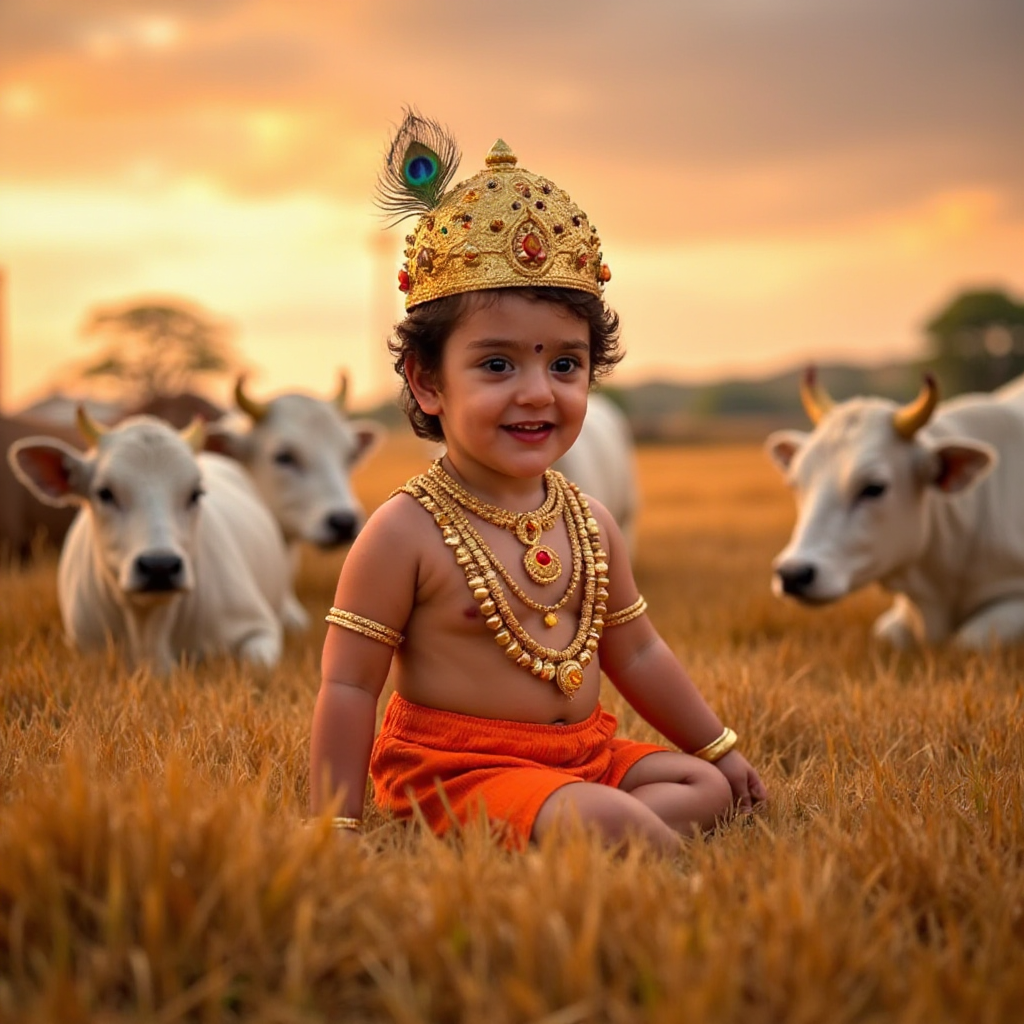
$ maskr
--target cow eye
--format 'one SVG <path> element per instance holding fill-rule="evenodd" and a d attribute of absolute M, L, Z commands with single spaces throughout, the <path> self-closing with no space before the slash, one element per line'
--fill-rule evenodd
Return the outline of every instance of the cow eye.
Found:
<path fill-rule="evenodd" d="M 117 502 L 114 494 L 110 487 L 102 487 L 96 491 L 96 497 L 100 503 L 116 507 Z"/>
<path fill-rule="evenodd" d="M 288 449 L 282 449 L 273 455 L 273 460 L 277 465 L 294 467 L 298 465 L 298 460 L 294 452 Z"/>
<path fill-rule="evenodd" d="M 857 500 L 869 500 L 878 498 L 885 494 L 887 490 L 887 484 L 879 482 L 872 482 L 864 485 L 858 494 Z"/>
<path fill-rule="evenodd" d="M 198 504 L 200 499 L 203 495 L 205 493 L 202 488 L 197 487 L 191 492 L 188 503 L 189 507 L 193 507 Z"/>

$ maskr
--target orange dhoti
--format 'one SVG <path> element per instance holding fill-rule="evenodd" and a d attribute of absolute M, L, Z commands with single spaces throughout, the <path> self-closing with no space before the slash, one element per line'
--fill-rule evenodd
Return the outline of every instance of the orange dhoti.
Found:
<path fill-rule="evenodd" d="M 666 747 L 614 737 L 617 720 L 599 707 L 583 722 L 565 725 L 535 724 L 470 716 L 413 704 L 396 693 L 390 698 L 369 766 L 375 789 L 375 802 L 382 811 L 402 820 L 413 817 L 417 805 L 430 829 L 441 836 L 456 822 L 465 823 L 485 814 L 488 819 L 507 826 L 512 845 L 526 846 L 538 813 L 549 796 L 564 785 L 582 781 L 618 787 L 628 770 L 643 757 Z"/>

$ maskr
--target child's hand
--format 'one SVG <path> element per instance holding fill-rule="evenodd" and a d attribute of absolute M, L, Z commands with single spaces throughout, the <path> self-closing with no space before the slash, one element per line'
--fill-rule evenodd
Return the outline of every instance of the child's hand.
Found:
<path fill-rule="evenodd" d="M 750 813 L 756 804 L 767 800 L 767 790 L 756 772 L 739 751 L 734 749 L 722 757 L 715 763 L 729 781 L 738 810 L 742 813 Z"/>

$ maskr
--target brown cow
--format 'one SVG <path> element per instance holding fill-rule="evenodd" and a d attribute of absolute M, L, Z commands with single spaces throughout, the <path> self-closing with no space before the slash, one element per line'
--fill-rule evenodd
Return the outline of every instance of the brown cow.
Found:
<path fill-rule="evenodd" d="M 58 426 L 38 420 L 0 416 L 0 452 L 4 456 L 0 461 L 0 561 L 10 558 L 23 563 L 31 557 L 34 544 L 39 543 L 59 548 L 78 509 L 71 507 L 54 507 L 42 503 L 16 479 L 10 467 L 7 456 L 10 446 L 16 441 L 29 436 L 42 435 L 60 438 L 79 450 L 83 449 L 83 441 L 76 428 Z"/>

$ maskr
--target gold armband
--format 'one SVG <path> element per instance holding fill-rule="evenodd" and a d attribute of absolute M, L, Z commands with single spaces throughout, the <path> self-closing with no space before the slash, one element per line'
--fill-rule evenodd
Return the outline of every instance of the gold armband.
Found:
<path fill-rule="evenodd" d="M 398 631 L 374 621 L 332 606 L 329 613 L 325 618 L 327 622 L 340 626 L 385 644 L 396 649 L 405 640 L 405 636 Z"/>
<path fill-rule="evenodd" d="M 605 615 L 604 620 L 604 627 L 607 628 L 613 626 L 624 624 L 644 614 L 647 609 L 647 602 L 641 594 L 637 600 L 630 605 L 617 611 Z"/>
<path fill-rule="evenodd" d="M 730 727 L 725 727 L 721 735 L 710 743 L 696 751 L 693 751 L 691 756 L 713 763 L 720 759 L 733 749 L 739 739 L 737 735 Z"/>

